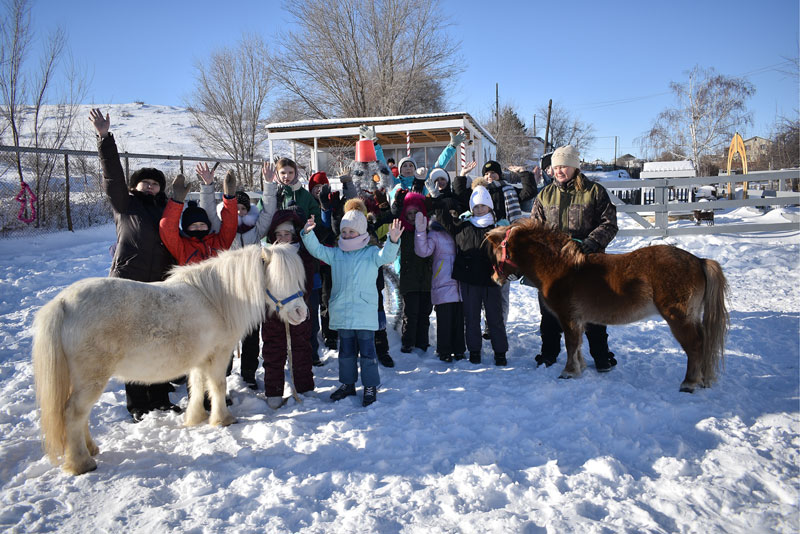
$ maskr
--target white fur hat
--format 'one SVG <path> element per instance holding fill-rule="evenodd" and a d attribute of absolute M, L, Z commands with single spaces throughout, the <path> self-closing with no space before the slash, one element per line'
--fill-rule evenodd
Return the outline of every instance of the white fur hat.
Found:
<path fill-rule="evenodd" d="M 494 208 L 493 202 L 490 194 L 486 188 L 479 185 L 474 188 L 471 194 L 469 202 L 470 210 L 473 210 L 476 205 L 480 204 L 488 206 L 492 211 Z"/>
<path fill-rule="evenodd" d="M 567 166 L 575 168 L 580 168 L 580 158 L 578 150 L 574 147 L 570 145 L 566 145 L 556 149 L 552 155 L 551 164 L 553 167 L 560 166 Z"/>
<path fill-rule="evenodd" d="M 347 228 L 354 229 L 360 236 L 367 232 L 368 225 L 366 217 L 359 209 L 351 209 L 344 214 L 340 223 L 340 230 Z"/>
<path fill-rule="evenodd" d="M 290 219 L 279 224 L 274 230 L 275 232 L 282 231 L 286 231 L 292 233 L 290 234 L 295 234 L 295 228 Z"/>

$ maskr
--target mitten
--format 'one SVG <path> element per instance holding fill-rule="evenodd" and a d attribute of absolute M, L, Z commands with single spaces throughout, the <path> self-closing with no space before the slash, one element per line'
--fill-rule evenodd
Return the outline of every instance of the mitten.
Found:
<path fill-rule="evenodd" d="M 420 232 L 425 232 L 427 228 L 427 223 L 426 225 L 425 217 L 422 212 L 417 212 L 415 216 L 415 231 L 419 233 Z"/>
<path fill-rule="evenodd" d="M 185 178 L 182 174 L 178 174 L 174 181 L 172 185 L 173 193 L 172 198 L 178 202 L 183 203 L 187 195 L 189 190 L 189 186 L 185 182 Z"/>
<path fill-rule="evenodd" d="M 388 198 L 385 190 L 376 190 L 374 194 L 375 198 L 377 204 L 380 209 L 384 210 L 389 208 Z"/>
<path fill-rule="evenodd" d="M 237 182 L 235 173 L 233 170 L 229 170 L 226 174 L 223 184 L 223 191 L 224 195 L 230 197 L 235 195 L 236 189 L 236 182 Z"/>
<path fill-rule="evenodd" d="M 345 175 L 340 177 L 342 185 L 342 196 L 347 199 L 355 198 L 357 195 L 357 190 L 350 175 Z"/>
<path fill-rule="evenodd" d="M 463 132 L 459 132 L 454 135 L 451 131 L 450 136 L 450 143 L 454 148 L 461 144 L 466 140 L 466 134 Z"/>
<path fill-rule="evenodd" d="M 425 167 L 420 167 L 415 170 L 415 176 L 419 179 L 424 180 L 427 175 L 428 171 Z"/>
<path fill-rule="evenodd" d="M 323 184 L 320 190 L 319 197 L 320 205 L 323 210 L 328 211 L 330 210 L 330 196 L 331 192 L 329 184 Z"/>
<path fill-rule="evenodd" d="M 580 246 L 581 250 L 584 254 L 591 254 L 596 252 L 600 248 L 597 242 L 590 238 L 585 238 L 582 242 Z"/>

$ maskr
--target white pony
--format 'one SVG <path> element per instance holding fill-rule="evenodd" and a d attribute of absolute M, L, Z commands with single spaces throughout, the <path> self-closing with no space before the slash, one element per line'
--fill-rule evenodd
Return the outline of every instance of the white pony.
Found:
<path fill-rule="evenodd" d="M 100 396 L 112 375 L 128 382 L 159 383 L 188 374 L 192 391 L 185 417 L 185 425 L 196 425 L 205 420 L 208 414 L 203 407 L 203 392 L 207 390 L 211 401 L 210 425 L 228 425 L 235 422 L 225 403 L 225 373 L 231 351 L 242 337 L 263 321 L 266 312 L 276 310 L 283 321 L 296 325 L 306 319 L 308 311 L 302 297 L 306 276 L 301 260 L 292 245 L 278 245 L 265 249 L 252 245 L 236 250 L 221 252 L 218 256 L 196 264 L 175 268 L 164 282 L 145 283 L 119 278 L 89 278 L 70 285 L 37 312 L 34 322 L 33 360 L 37 400 L 40 407 L 44 450 L 54 465 L 63 459 L 63 471 L 78 475 L 97 468 L 93 457 L 100 451 L 89 434 L 88 419 L 91 408 Z"/>

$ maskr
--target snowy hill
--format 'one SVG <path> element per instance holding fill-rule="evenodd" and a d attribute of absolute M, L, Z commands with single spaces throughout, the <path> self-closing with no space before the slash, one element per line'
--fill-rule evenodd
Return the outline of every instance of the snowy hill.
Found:
<path fill-rule="evenodd" d="M 238 360 L 227 382 L 238 424 L 223 428 L 184 428 L 180 415 L 156 413 L 133 425 L 126 411 L 123 384 L 113 379 L 92 411 L 90 426 L 100 448 L 97 471 L 76 478 L 64 474 L 42 456 L 30 358 L 33 315 L 65 286 L 85 277 L 106 275 L 115 234 L 113 225 L 0 242 L 0 528 L 5 532 L 234 532 L 529 533 L 739 533 L 799 531 L 800 351 L 800 233 L 686 236 L 668 242 L 720 262 L 730 285 L 731 328 L 726 347 L 726 364 L 717 385 L 689 394 L 677 391 L 686 369 L 686 357 L 660 317 L 609 328 L 609 343 L 620 363 L 611 373 L 598 374 L 591 363 L 579 380 L 558 380 L 566 354 L 552 368 L 536 368 L 539 310 L 534 289 L 515 283 L 511 291 L 508 368 L 493 367 L 489 342 L 484 343 L 484 364 L 441 363 L 432 350 L 401 355 L 398 332 L 388 333 L 396 368 L 380 368 L 381 384 L 376 404 L 363 409 L 357 396 L 334 404 L 327 399 L 338 383 L 336 351 L 324 352 L 325 367 L 314 368 L 316 391 L 275 411 L 241 381 Z M 174 108 L 129 105 L 111 107 L 112 129 L 129 151 L 194 153 L 185 112 Z M 778 209 L 768 213 L 743 208 L 718 215 L 729 220 L 767 221 L 782 217 Z M 623 253 L 652 243 L 644 238 L 614 239 L 608 252 Z M 171 398 L 185 407 L 186 391 L 182 386 Z M 435 339 L 435 320 L 432 316 L 431 339 Z"/>

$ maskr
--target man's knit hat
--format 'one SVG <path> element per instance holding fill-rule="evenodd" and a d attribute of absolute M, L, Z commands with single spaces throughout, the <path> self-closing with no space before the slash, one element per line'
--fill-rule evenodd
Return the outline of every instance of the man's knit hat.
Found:
<path fill-rule="evenodd" d="M 134 172 L 129 179 L 129 185 L 130 189 L 135 189 L 138 183 L 146 179 L 152 180 L 158 182 L 160 186 L 160 190 L 163 192 L 165 188 L 166 182 L 164 174 L 160 170 L 153 168 L 141 168 Z"/>
<path fill-rule="evenodd" d="M 566 145 L 558 148 L 554 151 L 551 160 L 552 167 L 563 166 L 567 166 L 576 168 L 580 168 L 580 158 L 578 150 L 574 147 L 570 145 Z"/>

